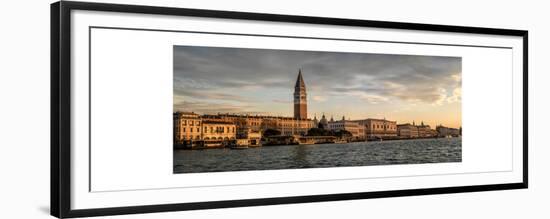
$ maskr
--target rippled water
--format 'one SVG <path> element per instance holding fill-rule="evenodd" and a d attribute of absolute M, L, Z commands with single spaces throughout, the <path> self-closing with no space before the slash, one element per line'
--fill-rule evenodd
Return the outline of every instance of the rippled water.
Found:
<path fill-rule="evenodd" d="M 309 168 L 380 165 L 403 164 L 437 163 L 446 162 L 461 162 L 461 138 L 441 138 L 437 139 L 404 140 L 376 142 L 361 142 L 341 144 L 291 145 L 287 146 L 267 146 L 242 150 L 222 149 L 192 150 L 174 150 L 174 173 L 187 173 L 233 171 Z"/>

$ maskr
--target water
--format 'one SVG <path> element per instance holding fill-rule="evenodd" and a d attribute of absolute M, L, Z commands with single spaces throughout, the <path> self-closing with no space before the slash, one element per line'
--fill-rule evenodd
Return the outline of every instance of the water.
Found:
<path fill-rule="evenodd" d="M 362 142 L 338 144 L 295 145 L 281 146 L 267 146 L 242 150 L 222 149 L 192 150 L 174 150 L 174 173 L 188 173 L 234 171 L 287 169 L 355 166 L 432 163 L 455 162 L 461 162 L 461 138 L 440 138 L 436 139 L 403 140 L 376 142 Z"/>

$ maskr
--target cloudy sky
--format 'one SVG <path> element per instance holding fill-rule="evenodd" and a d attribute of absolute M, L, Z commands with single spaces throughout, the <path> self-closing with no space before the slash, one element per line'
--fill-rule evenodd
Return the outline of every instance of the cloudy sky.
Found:
<path fill-rule="evenodd" d="M 301 68 L 306 85 L 308 98 L 308 116 L 312 118 L 317 115 L 318 119 L 323 113 L 329 118 L 341 119 L 342 115 L 352 119 L 373 118 L 384 118 L 402 123 L 423 121 L 433 127 L 438 124 L 454 127 L 461 127 L 461 57 L 424 56 L 380 54 L 254 49 L 184 46 L 174 46 L 174 110 L 189 111 L 200 113 L 240 113 L 293 116 L 292 94 L 299 68 Z"/>

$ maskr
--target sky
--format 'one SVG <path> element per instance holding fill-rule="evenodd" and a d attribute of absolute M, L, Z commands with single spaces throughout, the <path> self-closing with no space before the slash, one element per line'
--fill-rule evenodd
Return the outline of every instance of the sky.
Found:
<path fill-rule="evenodd" d="M 202 114 L 230 113 L 287 116 L 293 116 L 293 92 L 299 69 L 301 69 L 306 86 L 309 118 L 319 117 L 323 114 L 328 118 L 341 119 L 343 115 L 348 119 L 383 118 L 401 123 L 423 122 L 433 127 L 437 124 L 457 128 L 461 126 L 461 57 L 426 56 L 410 55 L 281 50 L 186 46 L 174 46 L 174 85 L 173 107 L 174 111 L 187 111 Z"/>

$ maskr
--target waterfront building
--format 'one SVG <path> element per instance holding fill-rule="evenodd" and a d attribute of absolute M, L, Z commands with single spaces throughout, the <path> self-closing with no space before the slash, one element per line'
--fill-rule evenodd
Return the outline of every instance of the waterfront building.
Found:
<path fill-rule="evenodd" d="M 315 126 L 313 121 L 308 119 L 296 119 L 288 117 L 266 117 L 263 119 L 264 123 L 263 124 L 264 130 L 269 129 L 274 129 L 280 131 L 282 135 L 290 136 L 291 135 L 305 135 L 309 129 L 314 128 Z"/>
<path fill-rule="evenodd" d="M 401 124 L 397 125 L 397 133 L 400 138 L 417 138 L 419 137 L 418 132 L 418 128 L 416 125 L 408 123 L 404 124 Z"/>
<path fill-rule="evenodd" d="M 237 138 L 238 142 L 236 142 L 240 145 L 255 146 L 260 146 L 262 135 L 260 131 L 253 130 L 250 128 L 238 128 L 237 131 Z"/>
<path fill-rule="evenodd" d="M 230 122 L 216 121 L 206 120 L 202 122 L 203 126 L 202 127 L 203 132 L 202 135 L 202 140 L 209 141 L 226 141 L 235 140 L 236 138 L 237 129 L 235 124 Z"/>
<path fill-rule="evenodd" d="M 197 114 L 192 112 L 177 112 L 173 114 L 174 133 L 174 144 L 187 145 L 192 145 L 198 142 L 212 143 L 213 142 L 219 145 L 223 142 L 229 143 L 231 141 L 236 139 L 236 126 L 233 122 L 227 121 L 204 118 Z"/>
<path fill-rule="evenodd" d="M 430 132 L 431 132 L 431 136 L 433 137 L 437 137 L 438 135 L 438 133 L 435 129 L 431 129 Z"/>
<path fill-rule="evenodd" d="M 412 124 L 409 123 L 397 125 L 398 128 L 397 133 L 400 138 L 430 138 L 437 137 L 439 136 L 438 131 L 437 131 L 433 129 L 428 125 L 424 125 L 423 120 L 420 125 L 416 125 L 414 120 Z"/>
<path fill-rule="evenodd" d="M 201 125 L 202 123 L 199 115 L 192 112 L 177 112 L 173 114 L 174 142 L 177 143 L 182 144 L 187 141 L 194 140 L 201 140 Z"/>
<path fill-rule="evenodd" d="M 441 137 L 457 137 L 461 136 L 461 130 L 456 128 L 451 128 L 440 125 L 436 126 L 436 131 L 438 132 L 438 136 Z"/>
<path fill-rule="evenodd" d="M 434 131 L 429 125 L 425 125 L 422 121 L 420 126 L 417 126 L 418 130 L 418 136 L 422 138 L 432 137 L 436 137 L 437 135 Z"/>
<path fill-rule="evenodd" d="M 342 120 L 334 121 L 329 121 L 327 124 L 328 130 L 339 131 L 339 130 L 343 130 L 347 131 L 351 133 L 354 140 L 364 140 L 365 138 L 365 128 L 357 122 L 344 119 L 346 118 L 342 116 Z"/>
<path fill-rule="evenodd" d="M 397 126 L 396 121 L 391 121 L 384 119 L 377 119 L 367 118 L 369 119 L 357 120 L 353 120 L 360 125 L 364 127 L 365 135 L 366 139 L 384 139 L 393 138 L 397 137 Z"/>

